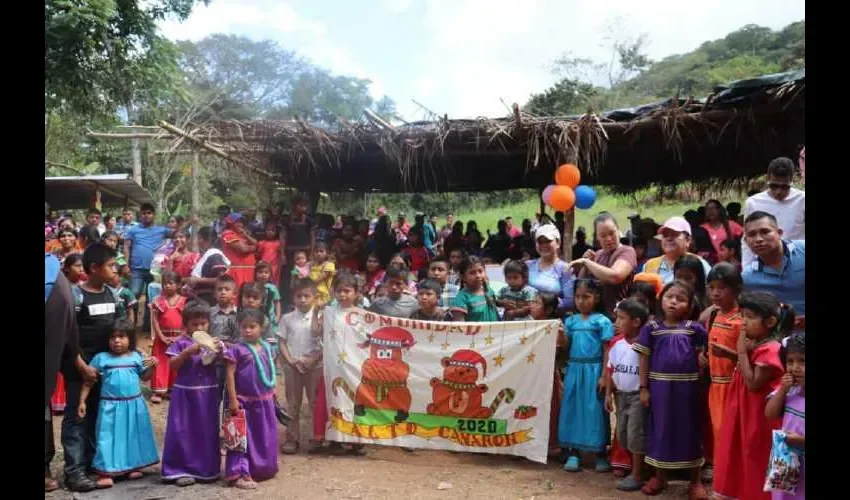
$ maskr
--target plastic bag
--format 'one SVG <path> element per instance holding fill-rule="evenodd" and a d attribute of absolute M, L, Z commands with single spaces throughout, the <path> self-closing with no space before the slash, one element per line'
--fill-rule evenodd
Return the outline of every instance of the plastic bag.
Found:
<path fill-rule="evenodd" d="M 223 446 L 226 450 L 242 453 L 247 453 L 247 426 L 244 409 L 240 409 L 235 417 L 228 413 L 222 424 Z"/>
<path fill-rule="evenodd" d="M 772 448 L 767 471 L 766 480 L 764 486 L 763 491 L 768 492 L 774 491 L 795 494 L 802 470 L 800 457 L 797 452 L 791 449 L 786 440 L 786 433 L 781 430 L 773 430 Z"/>

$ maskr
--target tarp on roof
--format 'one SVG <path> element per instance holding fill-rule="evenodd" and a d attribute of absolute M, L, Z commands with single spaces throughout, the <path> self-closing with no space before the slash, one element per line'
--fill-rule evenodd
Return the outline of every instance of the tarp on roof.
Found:
<path fill-rule="evenodd" d="M 108 174 L 102 175 L 55 177 L 45 177 L 45 202 L 49 204 L 52 209 L 82 209 L 94 206 L 96 192 L 100 190 L 102 206 L 121 207 L 128 205 L 133 205 L 137 206 L 143 203 L 152 203 L 153 199 L 148 191 L 143 188 L 126 174 Z"/>

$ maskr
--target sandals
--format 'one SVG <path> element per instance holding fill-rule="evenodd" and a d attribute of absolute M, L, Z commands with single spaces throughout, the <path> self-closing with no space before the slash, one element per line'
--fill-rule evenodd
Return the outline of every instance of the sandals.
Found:
<path fill-rule="evenodd" d="M 688 500 L 708 500 L 710 498 L 706 489 L 701 483 L 696 483 L 690 485 L 688 489 Z"/>
<path fill-rule="evenodd" d="M 236 480 L 233 484 L 237 489 L 250 490 L 257 488 L 257 483 L 249 477 L 243 477 Z"/>
<path fill-rule="evenodd" d="M 580 460 L 578 456 L 573 455 L 568 458 L 563 468 L 566 472 L 581 472 L 581 467 Z"/>
<path fill-rule="evenodd" d="M 602 457 L 596 459 L 595 471 L 599 473 L 604 473 L 611 472 L 612 467 L 608 460 Z"/>
<path fill-rule="evenodd" d="M 641 489 L 642 493 L 648 496 L 654 496 L 659 494 L 666 488 L 666 484 L 662 483 L 657 477 L 653 476 Z"/>
<path fill-rule="evenodd" d="M 195 479 L 191 477 L 179 477 L 175 482 L 175 484 L 179 487 L 184 487 L 188 486 L 193 485 L 196 483 Z"/>
<path fill-rule="evenodd" d="M 633 476 L 630 475 L 617 482 L 616 488 L 621 491 L 637 491 L 641 489 L 641 482 Z"/>

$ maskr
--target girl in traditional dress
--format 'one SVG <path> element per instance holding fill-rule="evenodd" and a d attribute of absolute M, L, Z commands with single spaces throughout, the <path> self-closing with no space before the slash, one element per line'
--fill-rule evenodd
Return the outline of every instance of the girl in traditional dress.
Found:
<path fill-rule="evenodd" d="M 708 356 L 710 383 L 708 394 L 708 406 L 713 443 L 706 443 L 706 461 L 713 464 L 713 453 L 720 438 L 720 431 L 726 407 L 726 403 L 730 385 L 735 368 L 735 362 L 729 354 L 735 352 L 740 334 L 742 319 L 737 301 L 743 285 L 741 274 L 734 265 L 727 263 L 719 263 L 711 271 L 708 276 L 709 297 L 713 305 L 702 314 L 701 322 L 707 325 L 709 343 Z"/>
<path fill-rule="evenodd" d="M 377 290 L 381 283 L 383 283 L 386 273 L 386 272 L 382 267 L 378 255 L 374 253 L 370 253 L 367 258 L 365 268 L 365 281 L 364 294 L 371 300 L 373 299 Z"/>
<path fill-rule="evenodd" d="M 265 322 L 265 316 L 260 309 L 245 309 L 238 314 L 237 320 L 241 333 L 241 342 L 234 344 L 224 354 L 227 370 L 226 385 L 228 401 L 228 410 L 232 416 L 236 416 L 240 408 L 244 410 L 247 429 L 247 452 L 228 450 L 225 465 L 225 477 L 231 484 L 241 489 L 256 489 L 256 482 L 273 478 L 278 471 L 278 442 L 277 421 L 274 404 L 276 373 L 273 353 L 268 343 L 262 340 L 262 333 Z"/>
<path fill-rule="evenodd" d="M 604 390 L 603 359 L 608 347 L 608 341 L 614 337 L 613 324 L 605 314 L 601 283 L 593 279 L 582 278 L 575 281 L 574 290 L 574 299 L 577 312 L 565 320 L 566 342 L 569 355 L 560 414 L 558 434 L 561 448 L 568 451 L 569 456 L 563 469 L 570 472 L 579 472 L 581 468 L 579 451 L 596 453 L 596 472 L 611 472 L 611 466 L 605 453 L 609 435 L 609 421 L 599 392 Z"/>
<path fill-rule="evenodd" d="M 784 371 L 779 355 L 781 344 L 773 338 L 777 335 L 789 333 L 793 327 L 795 314 L 791 306 L 782 304 L 771 294 L 764 292 L 744 292 L 738 300 L 742 319 L 742 332 L 737 343 L 737 356 L 728 354 L 738 363 L 730 387 L 715 456 L 714 490 L 717 498 L 735 498 L 751 500 L 770 499 L 770 493 L 763 491 L 766 469 L 772 444 L 772 431 L 779 428 L 781 424 L 778 418 L 766 419 L 765 414 L 768 395 L 779 387 Z"/>
<path fill-rule="evenodd" d="M 801 471 L 794 495 L 783 492 L 772 492 L 772 500 L 805 500 L 805 343 L 805 334 L 795 334 L 783 340 L 783 345 L 780 351 L 780 358 L 785 367 L 785 374 L 782 378 L 780 388 L 772 393 L 766 407 L 765 414 L 768 419 L 775 419 L 782 418 L 782 429 L 786 434 L 786 441 L 789 446 L 797 450 L 801 458 Z"/>
<path fill-rule="evenodd" d="M 232 213 L 225 220 L 225 230 L 221 233 L 222 251 L 231 263 L 228 273 L 236 280 L 237 290 L 241 289 L 242 285 L 253 280 L 254 269 L 256 262 L 257 241 L 246 230 L 243 216 L 238 213 Z"/>
<path fill-rule="evenodd" d="M 701 468 L 704 463 L 701 426 L 704 411 L 703 392 L 699 381 L 700 371 L 699 358 L 706 346 L 707 335 L 703 326 L 688 319 L 694 317 L 694 290 L 688 283 L 677 280 L 666 285 L 660 295 L 662 321 L 653 320 L 643 327 L 632 347 L 640 354 L 640 399 L 649 409 L 647 452 L 645 462 L 656 468 L 656 473 L 640 490 L 647 495 L 657 495 L 667 486 L 667 470 L 691 469 L 691 482 L 688 493 L 689 499 L 709 499 L 707 492 L 701 482 Z"/>
<path fill-rule="evenodd" d="M 283 253 L 281 249 L 281 243 L 278 229 L 276 223 L 270 221 L 266 223 L 264 233 L 265 239 L 257 242 L 257 260 L 268 263 L 271 274 L 269 282 L 276 287 L 281 287 L 280 274 L 281 265 L 280 264 Z"/>
<path fill-rule="evenodd" d="M 170 369 L 167 349 L 182 332 L 183 321 L 182 314 L 186 302 L 186 298 L 178 294 L 180 287 L 180 278 L 174 271 L 164 271 L 161 278 L 162 294 L 155 298 L 151 306 L 152 313 L 153 355 L 159 362 L 154 372 L 151 382 L 151 389 L 153 393 L 150 403 L 158 404 L 174 384 L 176 374 Z"/>
<path fill-rule="evenodd" d="M 310 264 L 310 271 L 309 278 L 316 283 L 318 294 L 318 302 L 322 304 L 327 304 L 331 298 L 331 290 L 334 276 L 336 273 L 336 266 L 334 262 L 329 260 L 328 247 L 325 243 L 316 243 L 313 255 L 313 259 Z"/>
<path fill-rule="evenodd" d="M 173 237 L 175 246 L 174 252 L 169 256 L 168 263 L 169 267 L 182 278 L 187 278 L 191 275 L 192 271 L 200 256 L 198 253 L 190 251 L 188 244 L 188 237 L 185 231 L 181 229 L 175 232 Z"/>
<path fill-rule="evenodd" d="M 149 377 L 151 367 L 157 364 L 156 358 L 144 359 L 135 349 L 135 326 L 126 321 L 118 321 L 109 340 L 109 352 L 98 353 L 88 364 L 97 371 L 100 382 L 100 399 L 96 429 L 96 451 L 92 467 L 98 476 L 97 484 L 100 489 L 113 486 L 112 476 L 126 476 L 130 479 L 138 479 L 142 477 L 141 469 L 158 463 L 159 458 L 149 413 L 141 392 L 141 379 Z M 88 384 L 82 386 L 77 415 L 83 419 L 87 412 L 86 401 L 92 386 Z"/>
<path fill-rule="evenodd" d="M 166 352 L 172 372 L 177 374 L 169 406 L 162 461 L 162 480 L 175 481 L 178 486 L 187 486 L 199 481 L 214 481 L 220 476 L 221 462 L 219 443 L 219 406 L 221 402 L 221 393 L 218 389 L 216 363 L 205 364 L 202 360 L 202 347 L 189 336 L 196 331 L 209 332 L 210 310 L 203 302 L 189 302 L 183 310 L 182 317 L 185 332 L 169 345 Z M 220 344 L 220 352 L 224 352 L 224 345 Z"/>

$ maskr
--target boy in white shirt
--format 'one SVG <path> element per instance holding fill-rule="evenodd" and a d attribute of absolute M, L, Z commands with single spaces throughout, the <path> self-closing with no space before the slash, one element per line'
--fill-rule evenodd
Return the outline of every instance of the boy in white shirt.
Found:
<path fill-rule="evenodd" d="M 308 278 L 302 278 L 295 283 L 294 294 L 295 309 L 281 317 L 280 330 L 277 334 L 280 338 L 279 349 L 283 359 L 286 401 L 292 420 L 286 429 L 286 439 L 282 451 L 287 454 L 297 453 L 299 445 L 299 419 L 304 393 L 306 392 L 310 409 L 314 407 L 318 384 L 322 370 L 321 339 L 312 334 L 313 309 L 317 294 L 316 284 Z"/>
<path fill-rule="evenodd" d="M 632 454 L 632 470 L 630 475 L 617 482 L 617 488 L 622 491 L 638 491 L 642 486 L 642 469 L 647 441 L 647 409 L 642 404 L 640 398 L 639 354 L 632 349 L 632 344 L 637 337 L 640 330 L 648 320 L 649 311 L 642 303 L 631 297 L 617 304 L 615 327 L 618 335 L 609 350 L 606 373 L 606 393 L 605 406 L 607 411 L 612 412 L 616 400 L 617 435 L 618 443 Z"/>

